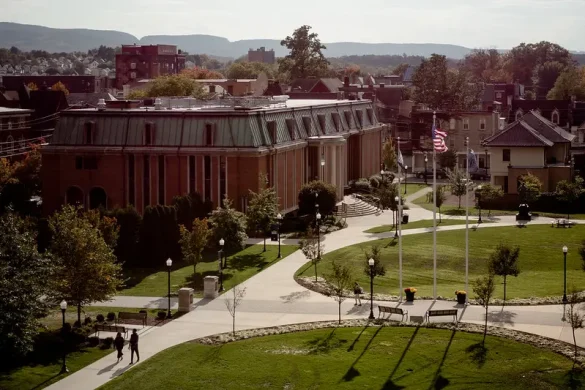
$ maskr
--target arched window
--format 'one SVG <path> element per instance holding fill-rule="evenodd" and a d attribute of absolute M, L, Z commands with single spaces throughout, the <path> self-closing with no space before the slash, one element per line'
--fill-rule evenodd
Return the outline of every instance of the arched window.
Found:
<path fill-rule="evenodd" d="M 89 208 L 91 209 L 95 209 L 100 207 L 107 208 L 107 197 L 106 193 L 104 189 L 100 187 L 96 187 L 92 188 L 89 194 Z"/>
<path fill-rule="evenodd" d="M 516 112 L 515 116 L 515 120 L 517 121 L 521 119 L 523 115 L 523 111 L 520 109 L 519 108 Z"/>
<path fill-rule="evenodd" d="M 14 152 L 15 143 L 12 135 L 9 135 L 6 140 L 7 143 L 5 147 L 9 150 L 8 151 L 9 154 Z"/>
<path fill-rule="evenodd" d="M 558 110 L 555 109 L 552 113 L 551 116 L 551 121 L 556 124 L 558 125 L 560 121 L 559 118 L 559 114 Z"/>
<path fill-rule="evenodd" d="M 72 205 L 84 205 L 84 200 L 83 202 L 84 196 L 83 192 L 79 187 L 75 186 L 72 186 L 67 189 L 66 196 L 66 203 Z"/>

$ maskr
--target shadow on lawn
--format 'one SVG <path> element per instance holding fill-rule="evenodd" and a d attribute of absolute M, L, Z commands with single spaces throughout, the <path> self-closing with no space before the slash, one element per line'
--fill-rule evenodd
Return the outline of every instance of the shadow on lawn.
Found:
<path fill-rule="evenodd" d="M 442 358 L 440 362 L 434 377 L 429 387 L 429 390 L 436 389 L 442 389 L 446 387 L 450 382 L 449 380 L 441 375 L 441 370 L 445 361 L 452 343 L 456 333 L 456 329 L 453 329 L 448 343 Z"/>
<path fill-rule="evenodd" d="M 202 273 L 198 271 L 195 275 L 191 274 L 189 276 L 185 277 L 184 281 L 182 285 L 185 287 L 193 288 L 196 292 L 203 291 L 204 283 L 204 278 L 207 276 L 218 276 L 218 271 L 206 271 Z M 223 284 L 234 276 L 232 274 L 223 272 Z"/>
<path fill-rule="evenodd" d="M 469 354 L 472 362 L 476 364 L 478 368 L 483 367 L 487 359 L 487 354 L 488 350 L 483 343 L 480 342 L 467 347 L 465 351 Z"/>
<path fill-rule="evenodd" d="M 259 271 L 263 269 L 278 260 L 277 255 L 274 255 L 274 260 L 268 261 L 263 257 L 261 253 L 256 254 L 249 254 L 241 255 L 234 257 L 228 258 L 228 268 L 234 269 L 238 271 L 242 271 L 246 269 L 255 267 Z"/>
<path fill-rule="evenodd" d="M 356 365 L 370 347 L 375 337 L 376 337 L 383 327 L 380 326 L 372 336 L 360 354 L 354 361 L 348 370 L 345 374 L 340 381 L 343 381 L 347 382 L 352 381 L 356 377 L 361 375 L 359 371 L 355 367 Z M 355 344 L 358 341 L 354 341 Z M 361 337 L 361 332 L 360 335 Z"/>
<path fill-rule="evenodd" d="M 332 350 L 338 348 L 344 344 L 348 341 L 344 339 L 339 339 L 335 338 L 335 329 L 334 327 L 327 337 L 323 338 L 319 337 L 307 342 L 307 345 L 311 347 L 309 354 L 313 355 L 318 354 L 324 354 L 328 353 Z"/>
<path fill-rule="evenodd" d="M 584 372 L 583 369 L 576 368 L 578 369 L 575 369 L 569 370 L 565 376 L 565 385 L 570 389 L 582 389 L 584 388 L 583 377 Z"/>
<path fill-rule="evenodd" d="M 420 327 L 417 326 L 406 346 L 396 365 L 386 381 L 382 387 L 382 390 L 390 390 L 401 389 L 405 387 L 396 385 L 392 380 L 393 376 L 395 375 L 404 359 L 404 358 L 411 346 L 415 338 L 419 331 Z"/>
<path fill-rule="evenodd" d="M 487 315 L 488 321 L 498 325 L 502 324 L 506 324 L 513 325 L 514 323 L 513 319 L 515 318 L 517 314 L 512 312 L 506 311 L 502 308 L 502 310 L 498 312 L 491 312 Z"/>

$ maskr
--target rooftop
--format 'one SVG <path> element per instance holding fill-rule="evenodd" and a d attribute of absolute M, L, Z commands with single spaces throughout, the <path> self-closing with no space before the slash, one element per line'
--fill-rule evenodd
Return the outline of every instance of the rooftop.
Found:
<path fill-rule="evenodd" d="M 14 108 L 0 107 L 0 114 L 28 114 L 33 112 L 33 110 L 24 109 Z"/>

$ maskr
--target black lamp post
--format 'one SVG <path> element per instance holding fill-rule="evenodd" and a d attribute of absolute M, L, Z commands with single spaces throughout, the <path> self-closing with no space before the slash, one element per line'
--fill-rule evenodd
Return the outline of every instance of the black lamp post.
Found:
<path fill-rule="evenodd" d="M 424 157 L 425 169 L 424 173 L 425 185 L 427 185 L 427 166 L 428 160 L 426 152 L 425 151 Z"/>
<path fill-rule="evenodd" d="M 321 157 L 320 163 L 322 172 L 322 175 L 321 180 L 324 181 L 325 181 L 324 171 L 325 167 L 325 158 L 323 154 Z"/>
<path fill-rule="evenodd" d="M 404 167 L 405 174 L 404 172 L 404 179 L 405 183 L 404 194 L 407 194 L 407 177 L 408 167 L 406 164 Z"/>
<path fill-rule="evenodd" d="M 317 259 L 320 260 L 320 223 L 321 215 L 318 211 L 316 215 L 316 220 L 318 236 L 318 250 Z"/>
<path fill-rule="evenodd" d="M 64 343 L 63 348 L 62 365 L 61 369 L 60 374 L 64 374 L 69 372 L 67 367 L 66 364 L 66 360 L 67 346 L 65 342 L 66 333 L 65 324 L 65 315 L 67 307 L 67 303 L 64 299 L 60 304 L 60 308 L 62 313 L 62 335 Z"/>
<path fill-rule="evenodd" d="M 481 185 L 477 187 L 478 206 L 479 213 L 478 224 L 482 223 L 481 208 L 481 193 L 482 187 Z"/>
<path fill-rule="evenodd" d="M 486 178 L 489 173 L 488 168 L 489 170 L 488 159 L 488 150 L 486 147 L 485 152 L 485 160 L 484 165 L 486 172 Z"/>
<path fill-rule="evenodd" d="M 167 318 L 171 318 L 172 317 L 171 312 L 171 277 L 170 279 L 171 273 L 172 263 L 172 259 L 168 258 L 166 261 L 167 268 L 168 274 L 168 307 Z"/>
<path fill-rule="evenodd" d="M 281 258 L 281 246 L 280 233 L 282 218 L 283 218 L 281 214 L 279 213 L 276 218 L 277 218 L 278 224 L 278 258 Z"/>
<path fill-rule="evenodd" d="M 394 198 L 395 202 L 396 213 L 395 228 L 395 234 L 394 238 L 398 238 L 398 233 L 397 231 L 399 222 L 398 218 L 400 218 L 400 214 L 399 211 L 400 211 L 399 207 L 399 203 L 400 199 L 398 195 Z"/>
<path fill-rule="evenodd" d="M 218 251 L 218 255 L 219 259 L 218 260 L 219 280 L 220 285 L 219 287 L 219 291 L 222 292 L 224 291 L 223 282 L 223 264 L 222 266 L 223 250 L 224 240 L 222 239 L 221 238 L 219 242 L 220 246 L 220 250 Z"/>
<path fill-rule="evenodd" d="M 566 268 L 567 270 L 566 263 L 568 249 L 567 246 L 563 246 L 562 251 L 563 249 L 564 259 L 564 280 L 563 299 L 563 303 L 565 303 L 565 305 L 568 301 L 566 291 Z"/>
<path fill-rule="evenodd" d="M 374 271 L 374 267 L 375 263 L 374 259 L 370 258 L 368 262 L 370 269 L 370 312 L 369 317 L 370 321 L 375 319 L 373 311 L 373 287 Z"/>

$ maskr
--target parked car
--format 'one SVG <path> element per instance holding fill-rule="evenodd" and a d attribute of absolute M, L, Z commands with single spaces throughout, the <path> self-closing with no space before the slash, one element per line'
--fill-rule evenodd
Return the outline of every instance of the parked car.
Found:
<path fill-rule="evenodd" d="M 479 168 L 469 173 L 472 180 L 488 181 L 490 178 L 490 176 L 486 169 L 482 168 Z"/>
<path fill-rule="evenodd" d="M 447 178 L 447 173 L 445 169 L 441 168 L 437 168 L 436 173 L 437 180 L 438 179 L 442 179 Z M 414 173 L 417 178 L 424 179 L 425 177 L 425 170 L 420 170 L 422 171 L 418 171 L 414 172 Z M 432 166 L 431 168 L 426 170 L 426 176 L 427 178 L 431 178 L 433 177 L 433 173 Z"/>

